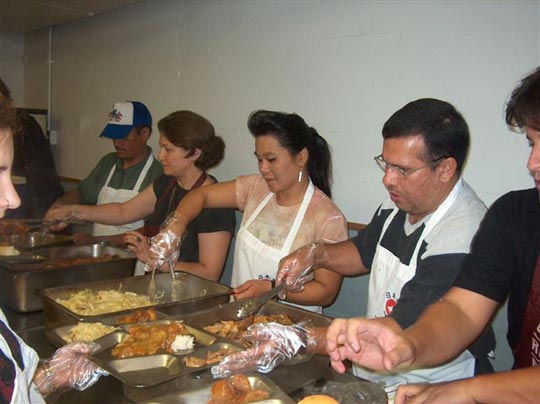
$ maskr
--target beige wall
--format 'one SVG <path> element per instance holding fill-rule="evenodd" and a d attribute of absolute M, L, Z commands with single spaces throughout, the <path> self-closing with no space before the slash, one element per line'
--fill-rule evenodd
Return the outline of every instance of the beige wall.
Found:
<path fill-rule="evenodd" d="M 256 108 L 269 108 L 298 112 L 327 138 L 333 149 L 335 161 L 335 199 L 351 221 L 367 222 L 384 194 L 380 172 L 371 159 L 381 151 L 380 129 L 390 114 L 410 100 L 422 97 L 439 97 L 453 102 L 468 120 L 473 136 L 471 158 L 465 176 L 488 204 L 508 189 L 531 186 L 531 182 L 524 167 L 528 150 L 523 137 L 510 134 L 502 119 L 504 100 L 520 76 L 539 64 L 539 1 L 452 2 L 298 1 L 167 1 L 149 0 L 126 8 L 55 27 L 53 31 L 53 129 L 59 130 L 58 165 L 60 175 L 83 178 L 103 154 L 111 150 L 110 142 L 96 138 L 103 126 L 109 107 L 115 100 L 140 99 L 149 106 L 156 120 L 178 108 L 193 109 L 208 117 L 224 137 L 228 147 L 225 161 L 215 172 L 221 180 L 256 170 L 252 142 L 245 128 L 246 116 Z M 25 95 L 28 104 L 46 106 L 46 56 L 48 32 L 44 30 L 26 36 Z M 152 145 L 157 145 L 157 136 L 153 136 Z M 494 167 L 503 168 L 494 176 Z"/>
<path fill-rule="evenodd" d="M 24 34 L 0 34 L 0 77 L 10 89 L 12 98 L 17 106 L 24 106 L 23 64 L 24 46 Z"/>

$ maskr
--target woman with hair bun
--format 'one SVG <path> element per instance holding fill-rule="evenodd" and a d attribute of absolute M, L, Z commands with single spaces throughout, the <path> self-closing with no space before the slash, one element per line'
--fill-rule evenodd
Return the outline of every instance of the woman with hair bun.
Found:
<path fill-rule="evenodd" d="M 203 208 L 225 207 L 240 209 L 243 213 L 242 222 L 236 237 L 232 281 L 235 299 L 244 299 L 254 297 L 268 291 L 272 288 L 280 259 L 296 248 L 314 241 L 338 242 L 347 239 L 346 220 L 330 198 L 331 158 L 328 143 L 297 114 L 260 110 L 250 114 L 247 127 L 255 139 L 255 155 L 258 162 L 260 174 L 241 176 L 231 181 L 193 190 L 180 202 L 173 217 L 166 228 L 152 240 L 152 265 L 157 265 L 172 252 L 164 248 L 162 240 L 181 237 L 194 219 Z M 317 268 L 313 274 L 313 280 L 307 283 L 302 291 L 281 296 L 282 300 L 319 312 L 334 301 L 341 284 L 341 276 L 324 268 Z"/>
<path fill-rule="evenodd" d="M 225 144 L 222 138 L 216 135 L 213 125 L 205 118 L 191 111 L 176 111 L 161 119 L 158 123 L 160 135 L 159 144 L 160 148 L 159 159 L 163 166 L 163 175 L 155 180 L 152 185 L 127 202 L 91 206 L 85 205 L 71 205 L 60 207 L 46 216 L 50 220 L 70 218 L 92 222 L 121 225 L 145 218 L 144 235 L 136 231 L 127 232 L 124 236 L 124 240 L 130 250 L 134 252 L 139 260 L 135 275 L 144 274 L 144 265 L 149 259 L 147 237 L 152 237 L 158 232 L 161 225 L 191 189 L 202 188 L 217 182 L 215 178 L 205 172 L 218 165 L 224 157 Z M 224 266 L 235 225 L 235 217 L 232 209 L 201 209 L 187 228 L 175 270 L 188 272 L 213 281 L 219 280 Z"/>

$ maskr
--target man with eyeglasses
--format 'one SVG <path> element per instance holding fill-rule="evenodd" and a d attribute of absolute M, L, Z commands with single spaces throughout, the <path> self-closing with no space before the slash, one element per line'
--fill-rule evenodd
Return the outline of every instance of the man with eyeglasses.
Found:
<path fill-rule="evenodd" d="M 347 276 L 370 274 L 367 318 L 378 317 L 397 331 L 413 324 L 425 307 L 440 298 L 451 286 L 469 249 L 470 243 L 486 210 L 485 205 L 461 176 L 469 145 L 469 130 L 461 114 L 449 103 L 434 99 L 419 99 L 406 105 L 391 116 L 383 127 L 383 151 L 375 160 L 384 173 L 383 182 L 390 197 L 379 207 L 368 226 L 352 239 L 336 244 L 312 243 L 297 250 L 281 260 L 277 283 L 286 282 L 289 294 L 299 290 L 309 276 L 297 277 L 307 268 L 325 267 Z M 443 381 L 473 376 L 474 372 L 480 373 L 492 371 L 487 355 L 494 347 L 493 331 L 489 329 L 485 336 L 454 360 L 440 367 L 393 374 L 381 374 L 356 366 L 353 373 L 362 378 L 385 383 L 388 392 L 393 392 L 400 383 L 424 381 Z M 325 353 L 324 330 L 317 329 L 291 338 L 283 337 L 271 344 L 292 355 L 286 348 L 291 346 L 290 341 L 299 338 L 315 352 Z M 270 355 L 259 357 L 255 352 L 250 359 L 253 366 L 264 369 Z M 214 373 L 220 375 L 239 365 L 230 359 L 220 365 Z"/>

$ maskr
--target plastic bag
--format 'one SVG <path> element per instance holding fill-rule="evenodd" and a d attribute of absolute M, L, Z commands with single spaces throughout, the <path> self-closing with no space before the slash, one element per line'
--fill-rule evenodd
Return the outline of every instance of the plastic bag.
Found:
<path fill-rule="evenodd" d="M 315 384 L 304 386 L 303 391 L 309 395 L 323 394 L 333 397 L 341 404 L 387 404 L 388 400 L 387 395 L 384 389 L 381 385 L 371 382 L 364 381 L 350 382 L 346 383 L 329 381 L 322 386 L 318 387 Z"/>

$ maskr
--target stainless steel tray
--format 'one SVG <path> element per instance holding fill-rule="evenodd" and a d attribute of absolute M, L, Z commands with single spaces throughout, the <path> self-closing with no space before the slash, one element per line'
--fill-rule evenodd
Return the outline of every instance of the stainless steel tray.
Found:
<path fill-rule="evenodd" d="M 112 348 L 125 339 L 128 335 L 129 326 L 120 326 L 119 330 L 95 340 L 100 346 L 99 350 L 89 356 L 92 361 L 118 379 L 124 384 L 135 387 L 150 387 L 178 377 L 205 370 L 215 364 L 211 364 L 198 367 L 187 367 L 182 359 L 189 356 L 200 358 L 205 358 L 208 351 L 215 351 L 225 348 L 235 352 L 241 350 L 237 345 L 219 340 L 215 337 L 200 330 L 187 326 L 188 331 L 194 338 L 194 349 L 172 353 L 161 351 L 153 355 L 124 358 L 116 358 L 111 355 Z M 171 324 L 172 320 L 148 323 L 148 325 L 159 323 Z"/>
<path fill-rule="evenodd" d="M 285 392 L 289 393 L 297 389 L 304 384 L 322 378 L 329 363 L 329 357 L 320 355 L 299 355 L 288 361 L 283 362 L 281 366 L 276 367 L 269 375 Z M 331 319 L 320 314 L 305 310 L 298 307 L 274 301 L 268 301 L 261 309 L 258 313 L 263 315 L 278 314 L 288 314 L 291 318 L 294 324 L 304 320 L 310 320 L 315 327 L 325 327 L 330 324 Z M 183 320 L 186 324 L 202 329 L 206 326 L 222 320 L 237 320 L 236 315 L 237 305 L 234 301 L 233 303 L 225 304 L 211 310 L 206 310 L 178 317 Z"/>
<path fill-rule="evenodd" d="M 98 315 L 84 315 L 78 314 L 57 303 L 55 299 L 67 299 L 74 293 L 87 289 L 96 291 L 103 290 L 122 290 L 147 295 L 151 276 L 138 276 L 104 281 L 80 283 L 73 285 L 44 289 L 37 293 L 42 300 L 45 317 L 45 328 L 50 329 L 78 322 L 92 322 L 101 321 L 111 315 L 124 315 L 135 311 L 139 308 Z M 158 292 L 163 291 L 164 297 L 146 308 L 153 307 L 166 314 L 184 314 L 212 307 L 229 300 L 231 288 L 218 283 L 209 281 L 187 273 L 177 273 L 176 278 L 182 285 L 176 300 L 171 299 L 171 278 L 169 273 L 157 274 L 155 278 Z"/>
<path fill-rule="evenodd" d="M 160 384 L 156 386 L 148 388 L 136 388 L 123 384 L 124 394 L 131 402 L 149 404 L 187 403 L 192 404 L 206 404 L 210 395 L 210 391 L 212 384 L 216 381 L 209 372 L 199 372 L 187 376 L 174 379 L 169 382 Z M 270 390 L 271 396 L 265 401 L 258 402 L 258 404 L 290 404 L 295 403 L 269 376 L 251 372 L 246 374 L 252 383 L 252 386 L 259 386 L 259 379 Z"/>
<path fill-rule="evenodd" d="M 65 339 L 65 337 L 71 329 L 79 323 L 75 323 L 77 324 L 72 324 L 60 326 L 53 329 L 46 329 L 45 334 L 46 338 L 56 347 L 60 347 L 68 343 Z M 117 326 L 118 330 L 123 324 L 118 323 L 121 317 L 124 317 L 124 315 L 111 315 L 101 319 L 100 322 L 106 325 L 110 325 Z M 158 321 L 170 320 L 170 316 L 156 310 L 156 317 Z M 138 324 L 144 324 L 143 322 Z"/>
<path fill-rule="evenodd" d="M 25 253 L 45 258 L 36 262 L 8 262 L 0 261 L 0 283 L 3 289 L 0 293 L 0 303 L 5 305 L 14 310 L 21 312 L 36 311 L 42 309 L 42 301 L 34 295 L 33 291 L 60 285 L 68 285 L 76 283 L 107 279 L 122 278 L 133 274 L 136 259 L 132 253 L 122 249 L 100 244 L 60 247 L 33 250 Z M 75 258 L 100 258 L 107 254 L 115 257 L 111 260 L 85 264 L 59 267 L 55 264 L 63 260 Z"/>
<path fill-rule="evenodd" d="M 174 404 L 204 404 L 209 401 L 211 394 L 211 384 L 208 385 L 188 390 L 189 391 L 180 391 L 162 396 L 157 397 L 153 400 L 147 401 L 147 403 Z M 295 402 L 289 397 L 273 382 L 266 376 L 259 374 L 249 374 L 248 378 L 252 389 L 258 389 L 266 391 L 269 393 L 269 397 L 262 401 L 250 402 L 254 404 L 294 404 Z"/>
<path fill-rule="evenodd" d="M 9 238 L 10 242 L 13 246 L 23 248 L 28 250 L 31 249 L 59 246 L 68 245 L 73 244 L 73 237 L 67 235 L 51 233 L 33 232 L 28 232 L 30 233 L 14 235 Z"/>

